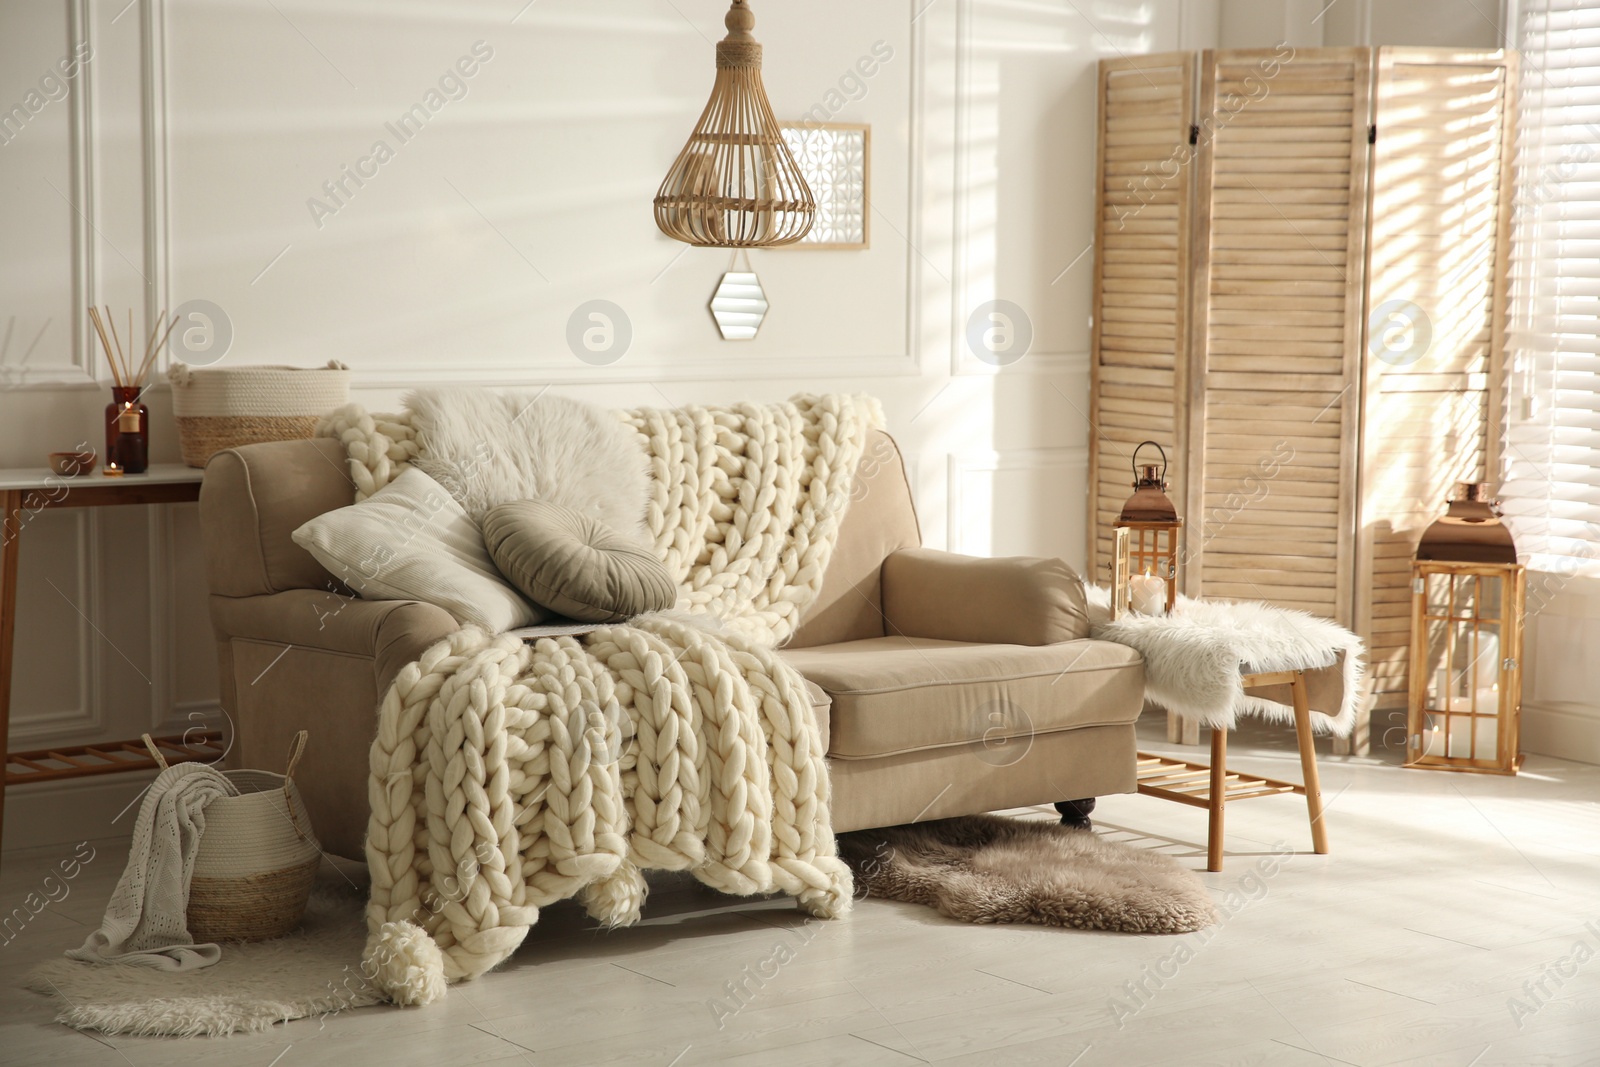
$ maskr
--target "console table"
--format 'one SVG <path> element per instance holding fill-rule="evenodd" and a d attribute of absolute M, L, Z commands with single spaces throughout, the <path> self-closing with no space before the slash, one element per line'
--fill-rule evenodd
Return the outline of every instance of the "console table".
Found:
<path fill-rule="evenodd" d="M 156 464 L 142 474 L 107 477 L 98 471 L 74 477 L 59 476 L 46 469 L 0 469 L 0 594 L 0 739 L 5 742 L 4 786 L 157 768 L 157 763 L 139 739 L 20 752 L 9 750 L 9 733 L 14 640 L 16 625 L 16 591 L 21 537 L 34 516 L 45 509 L 187 502 L 198 501 L 203 471 L 179 464 Z M 208 730 L 154 739 L 168 762 L 217 759 L 224 753 L 220 731 Z M 0 834 L 3 834 L 4 788 L 0 788 Z"/>

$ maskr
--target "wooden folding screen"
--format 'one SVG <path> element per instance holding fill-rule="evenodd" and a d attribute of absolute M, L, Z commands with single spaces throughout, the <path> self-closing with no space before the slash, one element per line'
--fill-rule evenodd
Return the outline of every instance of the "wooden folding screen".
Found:
<path fill-rule="evenodd" d="M 1498 431 L 1509 212 L 1510 68 L 1505 54 L 1426 49 L 1279 49 L 1148 56 L 1102 62 L 1090 483 L 1095 513 L 1089 558 L 1103 570 L 1116 511 L 1130 490 L 1126 452 L 1146 437 L 1162 442 L 1173 462 L 1173 496 L 1187 517 L 1184 589 L 1191 596 L 1265 600 L 1328 617 L 1355 628 L 1370 645 L 1373 706 L 1404 707 L 1408 558 L 1454 481 L 1493 477 Z M 1186 149 L 1179 145 L 1190 69 L 1198 72 Z"/>
<path fill-rule="evenodd" d="M 1183 355 L 1189 307 L 1187 262 L 1190 254 L 1192 186 L 1189 165 L 1195 57 L 1188 53 L 1169 53 L 1106 60 L 1101 63 L 1093 305 L 1090 461 L 1093 522 L 1088 547 L 1089 573 L 1102 583 L 1108 582 L 1112 525 L 1132 489 L 1131 453 L 1144 439 L 1158 440 L 1171 460 L 1169 475 L 1177 487 L 1185 483 L 1185 457 L 1179 445 L 1187 432 L 1187 366 Z"/>
<path fill-rule="evenodd" d="M 1187 587 L 1205 596 L 1270 601 L 1335 619 L 1350 619 L 1358 394 L 1359 350 L 1366 229 L 1367 133 L 1370 105 L 1370 54 L 1366 49 L 1337 49 L 1285 58 L 1275 51 L 1208 52 L 1203 63 L 1200 108 L 1204 120 L 1196 171 L 1198 213 L 1209 237 L 1194 242 L 1189 450 L 1204 476 L 1191 481 L 1186 499 L 1195 538 Z"/>
<path fill-rule="evenodd" d="M 1504 54 L 1379 48 L 1372 195 L 1359 524 L 1353 627 L 1367 640 L 1374 703 L 1377 708 L 1404 708 L 1410 617 L 1410 562 L 1423 529 L 1441 513 L 1448 493 L 1459 481 L 1494 481 L 1498 472 L 1512 180 L 1510 97 L 1515 83 L 1514 58 Z"/>

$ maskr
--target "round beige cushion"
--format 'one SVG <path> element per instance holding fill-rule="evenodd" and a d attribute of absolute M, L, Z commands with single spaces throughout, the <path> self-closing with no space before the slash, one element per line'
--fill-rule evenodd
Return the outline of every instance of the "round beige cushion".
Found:
<path fill-rule="evenodd" d="M 567 506 L 532 499 L 502 504 L 487 511 L 483 524 L 484 540 L 492 558 L 506 578 L 540 606 L 580 622 L 613 622 L 674 606 L 677 588 L 660 559 L 598 520 Z"/>

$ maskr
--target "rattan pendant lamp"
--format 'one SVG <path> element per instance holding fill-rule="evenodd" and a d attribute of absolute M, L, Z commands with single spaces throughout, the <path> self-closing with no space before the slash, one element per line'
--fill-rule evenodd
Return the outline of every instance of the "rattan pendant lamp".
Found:
<path fill-rule="evenodd" d="M 815 214 L 815 200 L 784 140 L 764 90 L 761 74 L 762 46 L 750 34 L 756 22 L 746 0 L 734 0 L 725 20 L 729 35 L 716 45 L 717 73 L 710 100 L 654 200 L 657 225 L 668 236 L 695 246 L 742 248 L 779 246 L 794 243 L 809 233 Z"/>

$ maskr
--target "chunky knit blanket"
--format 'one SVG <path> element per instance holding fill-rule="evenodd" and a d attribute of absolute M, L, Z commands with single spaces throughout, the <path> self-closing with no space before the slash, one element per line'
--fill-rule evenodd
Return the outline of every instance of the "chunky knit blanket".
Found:
<path fill-rule="evenodd" d="M 509 957 L 548 903 L 576 896 L 600 921 L 617 926 L 640 918 L 647 869 L 688 870 L 702 883 L 733 894 L 786 892 L 814 916 L 838 917 L 851 903 L 851 873 L 836 856 L 823 747 L 802 678 L 774 652 L 820 589 L 868 430 L 883 420 L 875 402 L 846 396 L 801 396 L 783 404 L 621 411 L 649 460 L 653 493 L 645 521 L 657 551 L 681 585 L 677 609 L 574 636 L 525 641 L 470 628 L 455 633 L 402 670 L 381 702 L 370 760 L 368 975 L 399 1003 L 426 1003 L 443 995 L 447 982 L 475 977 Z M 361 497 L 383 488 L 422 451 L 407 415 L 371 415 L 353 405 L 330 417 L 322 431 L 344 440 Z"/>

